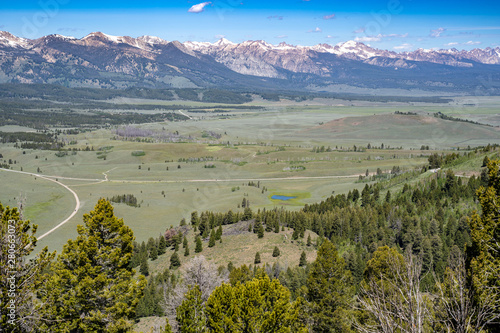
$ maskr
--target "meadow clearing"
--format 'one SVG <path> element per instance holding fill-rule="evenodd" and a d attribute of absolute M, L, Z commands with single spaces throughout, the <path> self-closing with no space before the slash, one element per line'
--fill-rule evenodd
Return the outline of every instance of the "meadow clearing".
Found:
<path fill-rule="evenodd" d="M 466 98 L 457 98 L 448 104 L 376 103 L 318 99 L 299 103 L 287 101 L 273 102 L 255 100 L 248 104 L 263 106 L 261 110 L 234 110 L 220 114 L 214 104 L 191 102 L 186 104 L 206 107 L 202 112 L 177 111 L 193 118 L 185 121 L 127 125 L 154 133 L 177 133 L 188 141 L 175 143 L 130 138 L 127 142 L 118 136 L 116 130 L 119 126 L 71 135 L 61 133 L 59 138 L 69 143 L 65 148 L 79 150 L 59 158 L 54 151 L 15 148 L 12 144 L 1 144 L 3 160 L 14 160 L 11 168 L 27 174 L 0 171 L 0 201 L 5 205 L 16 205 L 20 197 L 26 198 L 24 216 L 39 225 L 39 236 L 69 216 L 75 207 L 73 195 L 58 184 L 35 176 L 40 173 L 68 186 L 77 193 L 81 206 L 75 217 L 38 243 L 59 251 L 68 238 L 76 237 L 76 225 L 82 223 L 82 215 L 90 211 L 99 198 L 132 193 L 139 201 L 141 207 L 132 207 L 122 203 L 114 205 L 116 215 L 132 228 L 138 242 L 157 236 L 171 226 L 176 226 L 182 218 L 188 219 L 192 211 L 243 211 L 239 207 L 243 199 L 248 199 L 253 210 L 283 206 L 299 210 L 304 204 L 317 202 L 335 193 L 345 193 L 355 188 L 361 190 L 366 182 L 359 182 L 359 176 L 373 175 L 379 170 L 387 174 L 395 167 L 406 170 L 423 167 L 431 153 L 471 148 L 492 143 L 500 143 L 500 133 L 498 129 L 498 99 L 474 97 L 474 105 Z M 490 121 L 489 126 L 434 117 L 437 112 L 450 116 L 475 121 Z M 273 200 L 271 195 L 290 195 L 298 198 L 289 201 Z M 1 131 L 20 131 L 29 129 L 17 127 L 3 127 Z M 145 101 L 128 99 L 127 103 L 145 103 Z M 462 173 L 469 171 L 468 166 L 461 166 Z M 149 101 L 160 105 L 173 102 Z"/>

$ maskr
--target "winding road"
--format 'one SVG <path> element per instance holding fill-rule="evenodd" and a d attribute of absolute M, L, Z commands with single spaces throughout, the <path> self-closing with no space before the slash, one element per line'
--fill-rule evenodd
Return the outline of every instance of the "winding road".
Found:
<path fill-rule="evenodd" d="M 67 190 L 72 193 L 75 199 L 76 203 L 75 207 L 72 213 L 64 220 L 54 227 L 37 238 L 38 240 L 42 239 L 53 232 L 66 223 L 72 218 L 76 215 L 80 207 L 80 201 L 78 196 L 75 191 L 74 191 L 66 185 L 60 182 L 56 179 L 51 178 L 51 177 L 38 174 L 21 171 L 6 169 L 1 168 L 0 171 L 4 171 L 17 173 L 30 175 L 42 178 L 43 179 L 51 181 L 63 187 Z M 71 178 L 63 177 L 65 179 L 90 180 L 88 179 L 83 179 Z M 56 178 L 62 178 L 61 176 Z"/>
<path fill-rule="evenodd" d="M 38 240 L 42 239 L 52 233 L 65 224 L 75 216 L 80 208 L 81 204 L 77 193 L 68 186 L 57 180 L 60 179 L 86 181 L 93 181 L 97 183 L 108 182 L 135 183 L 182 183 L 205 182 L 221 182 L 242 181 L 246 182 L 251 181 L 265 181 L 288 180 L 326 179 L 347 178 L 359 177 L 360 174 L 343 176 L 296 176 L 288 177 L 266 178 L 249 178 L 227 179 L 195 179 L 173 180 L 160 180 L 156 181 L 138 180 L 109 180 L 107 173 L 115 168 L 109 170 L 103 173 L 105 179 L 92 179 L 41 175 L 41 174 L 27 172 L 7 169 L 0 168 L 0 171 L 11 172 L 39 177 L 46 180 L 51 181 L 63 187 L 73 195 L 75 199 L 75 206 L 73 212 L 64 220 L 37 238 Z"/>

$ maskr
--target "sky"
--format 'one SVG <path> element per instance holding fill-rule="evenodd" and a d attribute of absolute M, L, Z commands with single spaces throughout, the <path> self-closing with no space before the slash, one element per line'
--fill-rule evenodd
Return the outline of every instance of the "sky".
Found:
<path fill-rule="evenodd" d="M 0 6 L 0 30 L 8 31 L 18 36 L 32 39 L 51 34 L 58 34 L 80 38 L 92 32 L 99 31 L 112 35 L 137 37 L 144 35 L 157 36 L 166 40 L 214 42 L 223 37 L 233 42 L 242 42 L 248 40 L 264 40 L 272 44 L 284 43 L 308 46 L 324 43 L 333 45 L 350 40 L 362 42 L 376 48 L 397 51 L 408 51 L 418 49 L 446 49 L 453 48 L 469 50 L 475 48 L 500 47 L 500 1 L 400 0 L 369 1 L 365 0 L 348 1 L 336 0 L 325 1 L 317 0 L 215 0 L 211 1 L 161 0 L 143 0 L 139 1 L 123 0 L 22 0 L 18 1 L 1 1 Z"/>

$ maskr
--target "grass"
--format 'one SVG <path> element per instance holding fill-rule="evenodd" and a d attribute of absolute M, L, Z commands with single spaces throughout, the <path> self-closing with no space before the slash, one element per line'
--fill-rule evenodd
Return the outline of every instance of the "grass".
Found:
<path fill-rule="evenodd" d="M 131 226 L 138 242 L 163 232 L 171 225 L 176 226 L 182 218 L 189 218 L 192 211 L 210 210 L 224 212 L 230 209 L 236 211 L 243 198 L 248 198 L 254 210 L 286 205 L 288 209 L 300 209 L 303 205 L 320 201 L 333 194 L 346 193 L 354 188 L 361 190 L 365 183 L 356 183 L 357 175 L 366 173 L 367 168 L 372 174 L 378 168 L 388 172 L 394 165 L 406 170 L 426 165 L 429 154 L 460 145 L 472 145 L 500 142 L 499 129 L 426 117 L 426 113 L 439 112 L 455 115 L 454 105 L 419 105 L 353 102 L 353 106 L 347 106 L 346 101 L 316 100 L 300 103 L 259 101 L 267 109 L 234 112 L 235 117 L 226 120 L 208 116 L 204 119 L 197 118 L 193 121 L 137 125 L 143 128 L 169 131 L 196 138 L 194 143 L 149 143 L 113 140 L 114 130 L 100 130 L 73 135 L 60 135 L 68 141 L 76 140 L 77 144 L 68 147 L 83 149 L 91 146 L 94 151 L 78 151 L 76 155 L 56 156 L 54 151 L 19 150 L 11 144 L 0 145 L 3 160 L 16 160 L 13 169 L 36 173 L 39 167 L 44 175 L 79 178 L 87 180 L 58 179 L 78 193 L 82 206 L 77 216 L 39 243 L 60 251 L 67 239 L 76 236 L 76 225 L 82 223 L 82 215 L 91 211 L 99 198 L 128 193 L 134 194 L 142 203 L 140 209 L 115 203 L 115 213 Z M 26 214 L 39 226 L 39 234 L 45 232 L 69 215 L 74 206 L 74 199 L 68 191 L 54 183 L 30 177 L 0 172 L 0 179 L 3 183 L 0 199 L 3 204 L 15 205 L 18 194 L 26 194 L 28 198 Z M 497 99 L 485 99 L 477 110 L 476 116 L 494 117 Z M 353 146 L 364 147 L 369 143 L 375 146 L 404 146 L 402 150 L 372 149 L 360 152 L 335 150 Z M 212 156 L 214 168 L 204 168 L 205 162 L 177 162 L 181 158 L 200 158 Z M 219 144 L 201 137 L 204 130 L 223 134 Z M 482 159 L 457 167 L 458 171 L 465 173 L 475 170 Z M 270 199 L 273 194 L 293 194 L 296 198 L 285 202 Z M 313 146 L 330 146 L 334 151 L 321 153 L 312 152 Z M 419 116 L 393 116 L 396 110 L 404 112 L 419 112 Z M 425 151 L 414 150 L 426 143 L 438 150 Z M 247 185 L 250 180 L 260 181 L 260 188 Z M 305 170 L 295 171 L 286 168 L 303 165 Z M 237 192 L 230 191 L 234 187 L 241 187 Z M 268 192 L 261 193 L 264 186 Z"/>
<path fill-rule="evenodd" d="M 263 238 L 259 238 L 252 232 L 248 232 L 248 225 L 253 222 L 243 221 L 237 224 L 224 226 L 223 229 L 222 244 L 218 240 L 213 248 L 208 248 L 208 240 L 203 240 L 203 251 L 198 254 L 194 252 L 195 246 L 195 234 L 191 229 L 187 236 L 190 255 L 185 258 L 182 243 L 179 248 L 179 257 L 181 261 L 181 266 L 194 257 L 198 255 L 203 255 L 209 261 L 218 266 L 225 266 L 231 261 L 236 268 L 242 265 L 253 265 L 256 252 L 259 252 L 261 256 L 261 262 L 260 266 L 267 264 L 272 265 L 277 262 L 284 265 L 285 267 L 298 265 L 302 251 L 306 252 L 308 262 L 314 261 L 316 257 L 316 249 L 314 246 L 317 236 L 316 234 L 310 231 L 306 231 L 304 239 L 292 240 L 292 236 L 293 230 L 286 228 L 278 233 L 270 232 L 266 232 Z M 164 271 L 170 264 L 170 258 L 174 251 L 173 249 L 168 249 L 164 255 L 159 256 L 157 260 L 153 261 L 149 260 L 149 268 L 150 274 L 156 274 Z M 279 257 L 273 257 L 272 253 L 275 246 L 279 247 L 281 254 Z M 306 239 L 310 234 L 313 246 L 306 246 Z M 237 233 L 229 235 L 227 233 Z"/>

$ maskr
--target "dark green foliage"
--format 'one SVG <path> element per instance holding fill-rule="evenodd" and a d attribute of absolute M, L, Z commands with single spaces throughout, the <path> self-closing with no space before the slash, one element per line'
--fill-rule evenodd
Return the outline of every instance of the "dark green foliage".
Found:
<path fill-rule="evenodd" d="M 306 254 L 304 251 L 301 254 L 299 263 L 299 267 L 303 267 L 303 266 L 307 265 L 307 261 Z"/>
<path fill-rule="evenodd" d="M 351 325 L 349 319 L 349 315 L 351 307 L 352 297 L 354 293 L 351 274 L 346 268 L 344 261 L 339 255 L 335 247 L 331 242 L 327 240 L 321 246 L 318 250 L 317 258 L 312 265 L 307 282 L 308 297 L 313 325 L 313 332 L 351 332 Z"/>
<path fill-rule="evenodd" d="M 184 256 L 186 257 L 190 255 L 190 252 L 189 247 L 187 244 L 185 247 Z"/>
<path fill-rule="evenodd" d="M 161 235 L 159 238 L 158 245 L 158 255 L 161 255 L 165 253 L 166 251 L 166 242 L 164 236 Z"/>
<path fill-rule="evenodd" d="M 177 251 L 175 251 L 170 258 L 170 267 L 168 268 L 172 269 L 175 268 L 180 267 L 181 264 L 179 256 Z"/>
<path fill-rule="evenodd" d="M 215 242 L 216 238 L 215 233 L 213 228 L 212 231 L 211 230 L 210 235 L 208 247 L 212 247 L 215 246 Z"/>
<path fill-rule="evenodd" d="M 275 257 L 281 256 L 280 255 L 280 251 L 278 247 L 276 245 L 273 250 L 272 256 Z"/>
<path fill-rule="evenodd" d="M 467 268 L 469 278 L 472 282 L 474 300 L 477 305 L 482 311 L 482 316 L 477 319 L 477 327 L 484 328 L 490 332 L 498 332 L 498 321 L 500 318 L 500 265 L 500 160 L 490 160 L 487 165 L 489 173 L 488 187 L 480 187 L 476 193 L 481 204 L 481 214 L 475 212 L 469 220 L 472 241 L 467 250 L 468 257 Z"/>
<path fill-rule="evenodd" d="M 259 264 L 261 263 L 261 259 L 259 251 L 258 253 L 257 251 L 255 256 L 254 263 L 255 264 Z"/>
<path fill-rule="evenodd" d="M 185 294 L 185 298 L 180 306 L 177 308 L 176 313 L 177 313 L 176 317 L 178 324 L 180 333 L 198 333 L 207 332 L 206 325 L 206 321 L 203 304 L 201 298 L 202 294 L 199 286 L 195 285 Z"/>
<path fill-rule="evenodd" d="M 140 207 L 140 203 L 139 205 L 137 199 L 133 194 L 124 194 L 122 195 L 116 195 L 109 199 L 108 200 L 115 203 L 124 203 L 130 206 L 135 207 Z"/>
<path fill-rule="evenodd" d="M 195 240 L 195 253 L 199 253 L 202 252 L 203 248 L 202 241 L 201 237 L 198 235 Z"/>
<path fill-rule="evenodd" d="M 215 239 L 217 240 L 221 240 L 221 239 L 223 232 L 222 225 L 218 225 L 220 226 L 218 227 L 215 235 Z"/>
<path fill-rule="evenodd" d="M 242 218 L 243 221 L 247 221 L 251 219 L 252 219 L 253 214 L 251 208 L 250 208 L 247 206 L 244 210 L 244 212 Z"/>
<path fill-rule="evenodd" d="M 158 257 L 158 252 L 157 247 L 153 247 L 150 253 L 150 257 L 153 261 L 157 259 Z"/>
<path fill-rule="evenodd" d="M 144 317 L 157 316 L 161 316 L 165 314 L 160 304 L 162 300 L 161 293 L 162 289 L 158 282 L 158 277 L 151 277 L 148 281 L 147 287 L 145 288 L 143 296 L 138 303 L 136 310 L 136 318 Z"/>
<path fill-rule="evenodd" d="M 131 319 L 135 317 L 135 309 L 144 289 L 146 282 L 142 276 L 137 280 L 133 279 L 135 271 L 130 266 L 133 249 L 133 233 L 122 221 L 114 216 L 113 208 L 107 200 L 100 199 L 93 211 L 83 216 L 84 225 L 79 225 L 77 229 L 79 235 L 76 240 L 69 240 L 55 263 L 51 267 L 53 274 L 45 286 L 47 291 L 41 299 L 46 305 L 43 310 L 46 320 L 40 328 L 44 331 L 104 332 L 115 332 L 129 330 L 133 323 Z"/>

